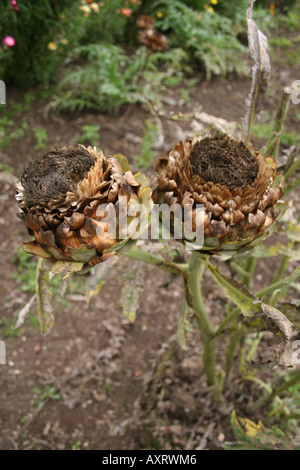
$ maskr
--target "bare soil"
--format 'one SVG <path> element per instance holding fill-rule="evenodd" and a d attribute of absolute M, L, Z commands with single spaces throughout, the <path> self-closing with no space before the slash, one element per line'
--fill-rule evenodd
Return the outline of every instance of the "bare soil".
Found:
<path fill-rule="evenodd" d="M 176 332 L 183 302 L 183 287 L 179 278 L 174 278 L 154 267 L 144 266 L 142 270 L 144 288 L 135 323 L 131 324 L 124 320 L 120 303 L 123 280 L 129 277 L 134 263 L 124 257 L 108 271 L 106 283 L 97 297 L 86 303 L 80 281 L 75 279 L 64 292 L 58 292 L 54 299 L 56 319 L 55 327 L 47 337 L 41 335 L 31 316 L 17 333 L 5 324 L 15 319 L 33 293 L 20 290 L 21 282 L 17 275 L 17 262 L 13 261 L 16 247 L 20 247 L 27 235 L 22 223 L 16 218 L 17 206 L 14 198 L 15 188 L 8 182 L 0 182 L 1 319 L 5 322 L 0 325 L 0 339 L 4 339 L 7 349 L 7 363 L 0 368 L 0 449 L 169 449 L 222 449 L 225 442 L 234 440 L 230 425 L 230 413 L 234 407 L 238 414 L 256 420 L 260 417 L 249 409 L 249 404 L 261 394 L 260 387 L 235 379 L 228 393 L 226 405 L 220 410 L 214 405 L 207 390 L 200 360 L 201 341 L 196 329 L 188 335 L 188 346 L 185 351 L 170 339 Z M 11 165 L 17 178 L 26 164 L 44 152 L 34 149 L 36 142 L 31 131 L 38 127 L 46 128 L 50 144 L 69 145 L 82 133 L 82 124 L 101 125 L 99 146 L 107 156 L 117 153 L 123 153 L 137 170 L 134 157 L 139 156 L 139 143 L 143 134 L 144 120 L 153 118 L 148 109 L 140 106 L 129 106 L 118 116 L 93 113 L 64 114 L 44 113 L 45 102 L 37 100 L 30 110 L 15 117 L 15 129 L 25 118 L 30 129 L 21 140 L 14 141 L 10 147 L 0 152 L 1 163 Z M 199 83 L 192 92 L 190 103 L 181 105 L 176 91 L 170 90 L 170 97 L 178 104 L 165 106 L 167 111 L 189 113 L 201 111 L 232 121 L 238 121 L 245 113 L 244 101 L 249 92 L 250 80 L 245 78 L 227 80 L 214 78 L 209 84 L 199 73 Z M 196 119 L 176 122 L 162 118 L 163 138 L 156 149 L 158 155 L 166 151 L 176 142 L 190 135 L 197 127 Z M 282 87 L 300 78 L 300 66 L 289 68 L 275 63 L 270 90 L 265 105 L 274 115 Z M 224 314 L 225 298 L 208 276 L 204 287 L 208 310 L 216 323 Z M 255 280 L 257 286 L 267 285 L 274 271 L 272 261 L 260 263 Z M 286 129 L 299 131 L 296 105 L 291 105 Z M 23 94 L 19 91 L 7 88 L 8 104 L 22 102 Z"/>

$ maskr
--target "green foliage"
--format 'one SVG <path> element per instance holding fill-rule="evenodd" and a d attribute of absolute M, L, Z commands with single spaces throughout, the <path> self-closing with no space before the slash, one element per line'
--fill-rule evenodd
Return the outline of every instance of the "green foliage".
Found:
<path fill-rule="evenodd" d="M 140 144 L 140 155 L 136 159 L 136 164 L 140 170 L 144 170 L 149 169 L 157 155 L 157 153 L 151 149 L 154 143 L 156 142 L 158 129 L 151 121 L 147 120 L 145 122 L 144 134 L 142 140 Z"/>
<path fill-rule="evenodd" d="M 253 137 L 260 140 L 268 140 L 274 129 L 275 120 L 270 117 L 270 111 L 262 111 L 260 122 L 253 125 Z M 280 141 L 283 146 L 288 147 L 294 145 L 298 145 L 300 141 L 299 135 L 295 131 L 287 132 L 283 131 L 281 135 Z"/>
<path fill-rule="evenodd" d="M 32 405 L 35 407 L 39 408 L 43 407 L 46 400 L 60 400 L 61 396 L 56 388 L 52 385 L 48 385 L 43 389 L 45 390 L 42 390 L 37 387 L 33 388 L 33 394 Z"/>
<path fill-rule="evenodd" d="M 36 293 L 36 270 L 37 262 L 35 257 L 25 252 L 22 247 L 16 247 L 16 253 L 12 260 L 15 265 L 16 263 L 16 272 L 12 273 L 12 278 L 16 280 L 20 285 L 20 290 L 24 292 L 29 292 Z M 60 276 L 56 276 L 51 280 L 51 284 L 53 288 L 57 288 L 60 284 L 61 280 Z"/>
<path fill-rule="evenodd" d="M 270 38 L 269 40 L 269 44 L 272 45 L 278 46 L 280 47 L 291 46 L 293 45 L 293 41 L 290 39 L 283 37 L 279 37 L 275 38 Z"/>
<path fill-rule="evenodd" d="M 183 71 L 188 69 L 186 63 L 187 57 L 185 52 L 181 49 L 177 49 L 165 54 L 151 54 L 144 48 L 138 48 L 133 56 L 128 56 L 121 47 L 108 44 L 91 44 L 76 49 L 74 57 L 80 56 L 86 58 L 87 64 L 76 68 L 64 76 L 58 87 L 58 94 L 51 105 L 60 110 L 67 110 L 72 112 L 76 109 L 82 110 L 84 108 L 112 112 L 118 112 L 123 105 L 130 103 L 147 103 L 151 101 L 157 103 L 161 100 L 165 86 L 165 81 L 173 77 L 183 79 Z"/>
<path fill-rule="evenodd" d="M 129 38 L 135 30 L 134 20 L 122 13 L 122 8 L 131 9 L 131 15 L 134 15 L 135 10 L 139 7 L 138 3 L 129 3 L 124 0 L 110 0 L 102 2 L 98 12 L 91 10 L 84 22 L 84 30 L 79 40 L 80 44 L 84 45 L 93 43 L 106 42 L 113 44 L 120 43 L 128 43 Z"/>
<path fill-rule="evenodd" d="M 10 321 L 3 317 L 0 321 L 0 327 L 1 337 L 4 338 L 16 337 L 20 337 L 23 331 L 19 328 L 20 329 L 14 329 L 16 322 L 15 320 Z"/>
<path fill-rule="evenodd" d="M 18 3 L 19 10 L 15 12 L 8 1 L 1 2 L 0 7 L 0 37 L 2 38 L 7 35 L 13 36 L 15 40 L 15 45 L 5 49 L 2 53 L 2 58 L 0 68 L 1 77 L 8 84 L 12 84 L 21 87 L 27 87 L 37 82 L 42 83 L 48 82 L 56 71 L 59 64 L 62 60 L 65 53 L 65 46 L 61 45 L 57 51 L 53 51 L 48 48 L 48 44 L 53 41 L 59 43 L 60 39 L 64 37 L 66 27 L 71 26 L 71 22 L 66 22 L 62 28 L 62 20 L 60 15 L 73 6 L 77 6 L 80 2 L 69 0 L 62 0 L 58 2 L 54 0 L 40 0 L 33 2 L 29 0 L 23 0 Z"/>
<path fill-rule="evenodd" d="M 81 136 L 76 138 L 75 141 L 82 144 L 88 143 L 90 145 L 95 146 L 99 143 L 100 137 L 100 133 L 99 133 L 101 126 L 99 125 L 83 125 L 82 128 L 83 134 L 81 134 Z"/>
<path fill-rule="evenodd" d="M 285 16 L 280 16 L 279 19 L 279 24 L 285 29 L 291 31 L 297 31 L 299 27 L 299 14 L 300 8 L 298 3 L 298 9 L 296 10 L 289 10 Z"/>
<path fill-rule="evenodd" d="M 7 116 L 3 116 L 0 120 L 0 148 L 4 149 L 11 145 L 13 141 L 23 138 L 25 134 L 28 129 L 28 125 L 26 122 L 22 122 L 18 128 L 14 130 L 14 121 L 10 119 Z"/>
<path fill-rule="evenodd" d="M 212 74 L 221 75 L 225 75 L 231 72 L 235 72 L 241 74 L 245 72 L 243 64 L 240 57 L 240 53 L 246 50 L 237 39 L 233 31 L 233 24 L 230 19 L 219 15 L 218 13 L 205 10 L 201 13 L 189 7 L 179 0 L 175 0 L 171 2 L 167 0 L 158 0 L 151 5 L 151 10 L 154 16 L 159 12 L 163 15 L 157 19 L 157 28 L 161 30 L 167 34 L 171 47 L 183 47 L 189 51 L 191 57 L 202 64 L 206 72 L 207 78 L 210 78 Z"/>
<path fill-rule="evenodd" d="M 40 127 L 37 127 L 33 129 L 33 131 L 34 137 L 36 141 L 36 145 L 35 145 L 34 149 L 37 150 L 45 149 L 48 141 L 48 137 L 47 130 L 44 128 Z"/>
<path fill-rule="evenodd" d="M 12 278 L 22 285 L 20 285 L 20 290 L 24 292 L 35 292 L 36 266 L 36 258 L 23 251 L 22 247 L 18 247 L 16 250 L 16 254 L 12 260 L 17 266 L 17 271 L 12 274 Z"/>
<path fill-rule="evenodd" d="M 77 441 L 73 444 L 72 443 L 71 450 L 80 450 L 80 448 L 82 444 L 83 443 L 79 440 Z"/>
<path fill-rule="evenodd" d="M 243 418 L 237 417 L 235 411 L 233 411 L 231 417 L 231 424 L 234 434 L 237 439 L 236 443 L 224 445 L 226 450 L 299 450 L 299 443 L 295 444 L 295 438 L 291 433 L 287 433 L 275 426 L 268 428 L 263 425 L 260 420 L 257 424 L 247 418 Z"/>
<path fill-rule="evenodd" d="M 14 172 L 14 170 L 10 165 L 4 164 L 1 162 L 0 163 L 0 172 L 13 174 Z"/>

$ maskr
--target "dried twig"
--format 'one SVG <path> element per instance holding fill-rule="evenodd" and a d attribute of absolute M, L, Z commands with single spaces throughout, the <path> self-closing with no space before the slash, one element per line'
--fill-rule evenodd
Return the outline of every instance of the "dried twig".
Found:
<path fill-rule="evenodd" d="M 13 329 L 17 329 L 21 327 L 23 324 L 27 315 L 30 311 L 31 307 L 33 303 L 36 299 L 36 294 L 34 294 L 26 304 L 20 311 L 18 315 L 18 318 L 16 324 L 13 328 Z"/>

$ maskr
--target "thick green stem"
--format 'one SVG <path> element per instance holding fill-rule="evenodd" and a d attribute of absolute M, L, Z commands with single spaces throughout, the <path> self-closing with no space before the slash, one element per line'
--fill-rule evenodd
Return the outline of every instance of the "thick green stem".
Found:
<path fill-rule="evenodd" d="M 279 267 L 277 272 L 272 281 L 272 284 L 274 284 L 282 280 L 283 275 L 284 275 L 287 270 L 289 266 L 290 258 L 288 255 L 284 255 L 282 259 Z M 293 244 L 289 244 L 288 247 L 288 248 L 292 248 Z"/>
<path fill-rule="evenodd" d="M 300 178 L 297 178 L 291 185 L 286 188 L 284 192 L 286 197 L 290 192 L 294 191 L 299 185 L 300 187 Z"/>
<path fill-rule="evenodd" d="M 287 381 L 278 386 L 277 388 L 263 396 L 251 405 L 251 408 L 254 410 L 258 409 L 263 406 L 264 406 L 269 403 L 276 397 L 280 395 L 294 385 L 299 383 L 300 381 L 300 372 L 298 371 L 293 374 L 291 378 Z"/>
<path fill-rule="evenodd" d="M 295 372 L 291 378 L 287 381 L 280 385 L 274 390 L 272 394 L 272 398 L 278 396 L 286 390 L 287 390 L 294 385 L 299 383 L 300 381 L 300 371 L 296 372 Z"/>
<path fill-rule="evenodd" d="M 229 383 L 231 376 L 232 369 L 234 364 L 235 352 L 241 340 L 245 335 L 245 331 L 241 329 L 237 329 L 232 335 L 230 339 L 229 338 L 229 343 L 226 349 L 225 355 L 226 359 L 225 364 L 225 384 Z"/>
<path fill-rule="evenodd" d="M 257 262 L 257 258 L 252 256 L 250 256 L 247 262 L 247 264 L 245 270 L 247 274 L 243 277 L 242 281 L 248 289 L 250 288 L 252 279 L 254 274 L 255 269 Z"/>
<path fill-rule="evenodd" d="M 239 307 L 236 307 L 232 309 L 225 318 L 220 324 L 216 332 L 216 335 L 221 335 L 225 329 L 227 325 L 233 321 L 237 320 L 240 316 L 241 315 L 241 311 Z"/>
<path fill-rule="evenodd" d="M 124 256 L 145 262 L 146 263 L 154 265 L 166 271 L 176 274 L 180 274 L 186 272 L 188 268 L 187 264 L 174 263 L 173 261 L 166 260 L 160 256 L 142 250 L 136 247 L 135 247 L 125 253 L 124 252 Z"/>
<path fill-rule="evenodd" d="M 295 270 L 291 275 L 286 277 L 286 278 L 275 283 L 273 283 L 267 287 L 257 292 L 256 296 L 261 299 L 262 298 L 266 295 L 271 294 L 276 290 L 279 289 L 282 291 L 287 288 L 300 277 L 300 267 L 299 267 L 295 269 Z"/>
<path fill-rule="evenodd" d="M 198 326 L 201 333 L 204 348 L 203 357 L 204 370 L 207 378 L 208 385 L 211 386 L 214 399 L 217 402 L 223 402 L 222 391 L 222 383 L 216 373 L 216 346 L 217 338 L 215 334 L 214 329 L 206 310 L 203 299 L 201 289 L 202 278 L 207 264 L 206 260 L 197 252 L 193 252 L 189 261 L 189 269 L 187 275 L 189 289 L 191 296 L 191 300 Z"/>
<path fill-rule="evenodd" d="M 272 155 L 275 161 L 277 159 L 278 155 L 279 146 L 284 124 L 287 114 L 292 91 L 291 87 L 285 87 L 278 108 L 275 120 L 274 130 L 270 139 L 262 150 L 265 155 Z"/>
<path fill-rule="evenodd" d="M 284 175 L 286 181 L 292 176 L 294 175 L 300 166 L 300 158 L 298 158 L 298 159 L 294 161 L 290 167 L 288 169 Z"/>

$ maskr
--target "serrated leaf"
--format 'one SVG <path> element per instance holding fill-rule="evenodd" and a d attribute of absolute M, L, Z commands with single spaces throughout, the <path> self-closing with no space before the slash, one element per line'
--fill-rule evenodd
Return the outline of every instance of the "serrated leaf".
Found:
<path fill-rule="evenodd" d="M 53 327 L 55 320 L 53 312 L 52 295 L 50 285 L 49 272 L 43 268 L 43 260 L 39 259 L 37 266 L 36 279 L 36 287 L 37 309 L 38 318 L 40 327 L 41 333 L 45 335 L 49 333 Z"/>

